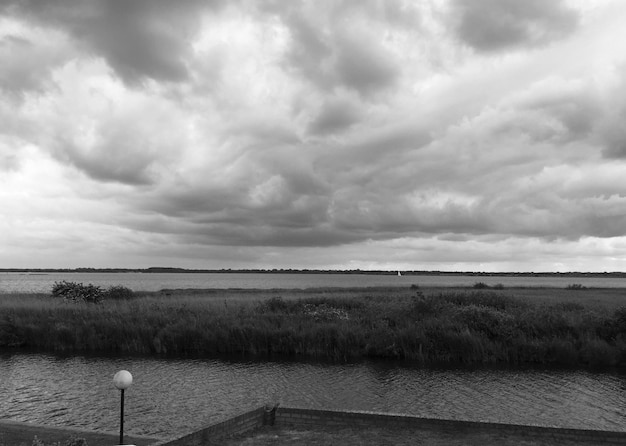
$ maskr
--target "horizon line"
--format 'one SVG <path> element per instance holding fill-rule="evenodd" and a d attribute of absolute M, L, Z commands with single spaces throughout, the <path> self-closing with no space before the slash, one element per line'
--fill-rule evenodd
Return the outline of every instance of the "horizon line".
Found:
<path fill-rule="evenodd" d="M 316 273 L 339 274 L 343 273 L 352 274 L 393 274 L 400 273 L 410 275 L 497 275 L 501 276 L 512 275 L 567 275 L 571 276 L 608 275 L 626 275 L 626 271 L 501 271 L 497 272 L 491 271 L 458 271 L 436 270 L 384 269 L 331 269 L 309 268 L 191 268 L 169 267 L 125 268 L 109 267 L 105 268 L 85 267 L 75 268 L 0 268 L 0 272 L 8 273 L 13 272 L 73 272 L 77 273 L 98 272 L 107 272 L 112 273 L 117 272 L 176 273 L 279 273 Z"/>

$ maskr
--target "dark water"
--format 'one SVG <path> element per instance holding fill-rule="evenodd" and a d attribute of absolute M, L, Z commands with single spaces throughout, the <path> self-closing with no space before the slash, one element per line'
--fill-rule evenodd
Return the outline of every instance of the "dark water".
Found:
<path fill-rule="evenodd" d="M 119 392 L 112 385 L 112 377 L 119 369 L 128 369 L 134 376 L 133 386 L 127 391 L 125 429 L 129 433 L 159 436 L 169 438 L 261 405 L 279 402 L 284 405 L 324 408 L 408 413 L 422 416 L 625 431 L 626 374 L 541 370 L 479 370 L 412 368 L 373 362 L 344 365 L 305 363 L 202 360 L 118 359 L 74 357 L 65 359 L 44 355 L 17 354 L 0 356 L 0 417 L 49 425 L 70 426 L 114 432 L 118 429 Z"/>
<path fill-rule="evenodd" d="M 22 273 L 0 273 L 0 293 L 23 292 L 49 292 L 56 281 L 69 281 L 93 284 L 104 287 L 123 285 L 137 291 L 158 291 L 162 289 L 191 288 L 203 289 L 210 288 L 222 289 L 231 288 L 261 289 L 282 288 L 339 287 L 408 286 L 415 284 L 422 286 L 471 286 L 477 282 L 483 282 L 491 286 L 501 284 L 507 287 L 519 286 L 534 287 L 553 287 L 564 288 L 568 285 L 575 283 L 588 287 L 607 288 L 615 288 L 626 287 L 626 279 L 615 277 L 561 277 L 557 276 L 541 277 L 511 276 L 416 275 L 346 274 L 297 274 L 223 273 L 56 273 L 44 274 Z"/>

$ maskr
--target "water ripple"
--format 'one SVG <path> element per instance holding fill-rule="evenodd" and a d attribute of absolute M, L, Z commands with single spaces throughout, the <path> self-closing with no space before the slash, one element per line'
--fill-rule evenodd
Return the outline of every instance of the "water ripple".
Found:
<path fill-rule="evenodd" d="M 119 392 L 112 386 L 112 377 L 118 369 L 127 369 L 133 373 L 134 384 L 126 393 L 126 429 L 128 433 L 172 437 L 264 404 L 275 404 L 323 408 L 393 412 L 432 417 L 597 429 L 622 430 L 626 404 L 626 376 L 620 374 L 531 370 L 443 370 L 400 367 L 379 363 L 341 365 L 238 361 L 80 358 L 59 358 L 43 355 L 24 355 L 0 356 L 0 413 L 3 417 L 19 421 L 111 431 L 118 429 Z"/>

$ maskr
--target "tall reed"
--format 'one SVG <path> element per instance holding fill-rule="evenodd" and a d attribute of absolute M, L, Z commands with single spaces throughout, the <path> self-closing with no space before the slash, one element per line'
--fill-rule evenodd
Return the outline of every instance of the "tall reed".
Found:
<path fill-rule="evenodd" d="M 140 295 L 130 300 L 106 301 L 99 305 L 58 301 L 42 295 L 0 296 L 0 348 L 78 353 L 87 352 L 208 357 L 221 354 L 239 354 L 264 356 L 287 355 L 297 358 L 315 357 L 342 360 L 370 357 L 414 360 L 425 363 L 549 364 L 575 366 L 612 366 L 626 364 L 626 310 L 565 301 L 549 303 L 517 298 L 491 291 L 435 291 L 425 295 L 418 290 L 381 290 L 362 289 L 354 291 L 293 292 L 285 299 L 277 291 L 239 294 L 233 291 L 164 295 L 157 293 Z"/>

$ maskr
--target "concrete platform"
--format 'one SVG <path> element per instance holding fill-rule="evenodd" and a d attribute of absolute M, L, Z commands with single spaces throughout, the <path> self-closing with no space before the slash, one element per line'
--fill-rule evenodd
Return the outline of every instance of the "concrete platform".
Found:
<path fill-rule="evenodd" d="M 31 446 L 35 435 L 47 445 L 59 441 L 62 445 L 67 440 L 73 436 L 84 438 L 87 442 L 88 446 L 110 446 L 119 444 L 119 434 L 99 432 L 75 428 L 64 428 L 12 421 L 4 419 L 0 419 L 0 446 Z M 162 439 L 141 436 L 129 435 L 124 435 L 125 443 L 140 446 L 146 446 L 157 443 Z"/>
<path fill-rule="evenodd" d="M 407 414 L 395 414 L 359 411 L 326 410 L 276 406 L 257 408 L 220 422 L 209 425 L 173 440 L 162 442 L 159 446 L 250 446 L 291 445 L 298 446 L 335 444 L 349 446 L 376 445 L 411 446 L 416 443 L 428 446 L 466 446 L 470 445 L 489 446 L 577 446 L 626 445 L 626 431 L 608 431 L 508 424 L 488 422 L 425 418 Z"/>

